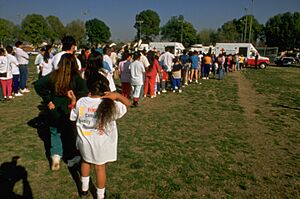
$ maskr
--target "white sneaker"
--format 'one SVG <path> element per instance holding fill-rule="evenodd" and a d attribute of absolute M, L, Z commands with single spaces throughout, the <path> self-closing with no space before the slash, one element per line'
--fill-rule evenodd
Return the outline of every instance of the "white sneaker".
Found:
<path fill-rule="evenodd" d="M 198 84 L 198 80 L 197 80 L 194 82 Z"/>
<path fill-rule="evenodd" d="M 76 156 L 72 159 L 67 161 L 69 162 L 67 163 L 68 167 L 72 167 L 76 164 L 81 160 L 81 157 L 80 156 Z"/>
<path fill-rule="evenodd" d="M 182 93 L 182 91 L 183 90 L 179 89 L 179 93 Z"/>
<path fill-rule="evenodd" d="M 15 98 L 12 96 L 7 97 L 10 99 L 11 99 Z"/>
<path fill-rule="evenodd" d="M 159 96 L 161 94 L 159 90 L 157 93 Z"/>
<path fill-rule="evenodd" d="M 61 157 L 58 155 L 56 154 L 51 157 L 52 159 L 51 170 L 54 171 L 61 169 L 60 168 L 60 161 Z"/>
<path fill-rule="evenodd" d="M 175 90 L 173 90 L 173 93 L 175 93 Z"/>
<path fill-rule="evenodd" d="M 23 94 L 21 93 L 18 93 L 14 94 L 14 96 L 23 96 Z"/>
<path fill-rule="evenodd" d="M 167 91 L 166 90 L 162 90 L 162 93 L 166 93 Z"/>
<path fill-rule="evenodd" d="M 20 89 L 21 93 L 29 93 L 31 91 L 26 88 L 23 89 Z"/>

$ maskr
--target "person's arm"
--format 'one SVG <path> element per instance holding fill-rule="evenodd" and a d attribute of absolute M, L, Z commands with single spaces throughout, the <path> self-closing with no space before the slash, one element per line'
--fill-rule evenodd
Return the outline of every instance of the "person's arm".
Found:
<path fill-rule="evenodd" d="M 100 97 L 103 98 L 108 98 L 110 99 L 119 101 L 126 106 L 130 106 L 131 104 L 130 100 L 122 95 L 116 92 L 106 92 L 104 96 Z"/>

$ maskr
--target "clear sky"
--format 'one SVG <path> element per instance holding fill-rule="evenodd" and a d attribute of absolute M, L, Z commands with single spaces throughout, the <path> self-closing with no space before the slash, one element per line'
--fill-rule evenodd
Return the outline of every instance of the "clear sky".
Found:
<path fill-rule="evenodd" d="M 58 16 L 65 25 L 73 20 L 78 19 L 85 21 L 90 19 L 97 18 L 105 22 L 110 28 L 112 35 L 111 39 L 130 40 L 134 38 L 137 30 L 133 27 L 135 20 L 135 16 L 143 10 L 151 9 L 159 14 L 161 21 L 160 26 L 162 26 L 173 16 L 183 15 L 186 21 L 191 22 L 196 30 L 199 31 L 204 28 L 218 29 L 224 23 L 235 18 L 238 19 L 246 14 L 245 9 L 246 7 L 250 13 L 253 5 L 253 14 L 258 21 L 263 24 L 271 17 L 280 13 L 291 12 L 300 12 L 300 0 L 253 0 L 253 4 L 251 0 L 79 0 L 0 0 L 0 18 L 4 18 L 9 20 L 16 24 L 20 24 L 21 20 L 28 14 L 40 14 L 46 17 L 50 15 Z"/>

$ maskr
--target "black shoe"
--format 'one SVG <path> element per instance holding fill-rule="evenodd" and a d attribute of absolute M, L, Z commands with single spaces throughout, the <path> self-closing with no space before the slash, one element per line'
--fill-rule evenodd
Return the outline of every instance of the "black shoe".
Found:
<path fill-rule="evenodd" d="M 88 195 L 88 191 L 81 191 L 80 196 L 82 198 L 86 198 Z"/>

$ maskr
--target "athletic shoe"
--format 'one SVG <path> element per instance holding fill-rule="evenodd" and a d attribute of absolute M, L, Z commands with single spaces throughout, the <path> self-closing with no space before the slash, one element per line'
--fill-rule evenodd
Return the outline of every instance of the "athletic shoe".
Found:
<path fill-rule="evenodd" d="M 29 93 L 31 91 L 26 88 L 23 89 L 20 89 L 21 93 Z"/>
<path fill-rule="evenodd" d="M 76 164 L 81 160 L 81 157 L 79 156 L 75 156 L 73 159 L 69 160 L 68 161 L 67 165 L 68 167 L 72 167 Z"/>
<path fill-rule="evenodd" d="M 162 93 L 166 93 L 167 92 L 164 88 L 164 90 L 162 90 Z"/>
<path fill-rule="evenodd" d="M 14 94 L 14 96 L 23 96 L 23 94 L 21 93 L 18 93 Z"/>
<path fill-rule="evenodd" d="M 11 99 L 15 98 L 12 96 L 7 97 L 10 99 Z"/>
<path fill-rule="evenodd" d="M 198 80 L 196 80 L 195 83 L 198 84 Z"/>
<path fill-rule="evenodd" d="M 51 169 L 53 171 L 59 170 L 60 168 L 60 161 L 61 157 L 58 155 L 56 154 L 51 157 L 52 158 L 52 162 Z"/>
<path fill-rule="evenodd" d="M 161 94 L 159 90 L 157 93 L 159 96 Z"/>
<path fill-rule="evenodd" d="M 182 91 L 183 90 L 179 89 L 179 93 L 182 93 Z"/>

